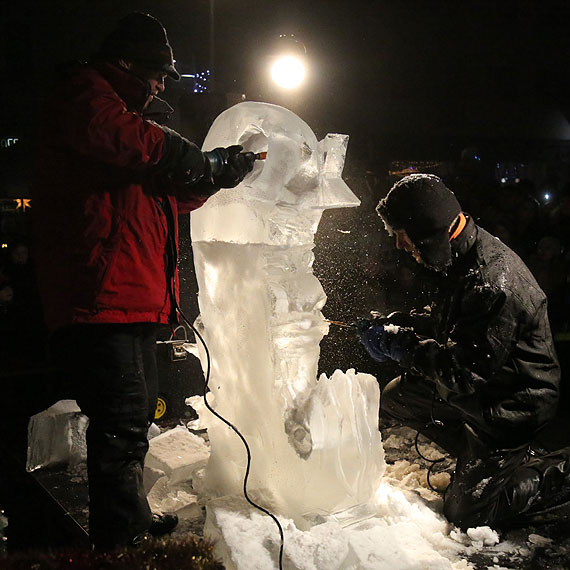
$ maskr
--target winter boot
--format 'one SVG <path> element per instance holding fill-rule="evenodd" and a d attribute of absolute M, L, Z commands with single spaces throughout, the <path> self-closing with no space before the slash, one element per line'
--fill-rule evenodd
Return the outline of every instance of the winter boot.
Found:
<path fill-rule="evenodd" d="M 521 470 L 521 477 L 517 473 L 515 484 L 511 489 L 511 498 L 518 502 L 523 498 L 527 501 L 528 508 L 523 508 L 516 521 L 517 526 L 532 524 L 543 524 L 570 518 L 570 446 L 543 456 L 537 456 L 527 462 Z"/>
<path fill-rule="evenodd" d="M 150 535 L 157 537 L 171 532 L 178 525 L 178 516 L 174 513 L 153 513 L 151 525 L 148 531 Z"/>

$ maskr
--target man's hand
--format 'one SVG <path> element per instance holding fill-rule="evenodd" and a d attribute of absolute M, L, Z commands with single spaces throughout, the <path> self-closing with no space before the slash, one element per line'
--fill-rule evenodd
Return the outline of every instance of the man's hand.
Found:
<path fill-rule="evenodd" d="M 366 323 L 362 319 L 362 327 L 359 327 L 360 340 L 371 357 L 380 362 L 385 362 L 391 360 L 401 363 L 408 360 L 413 355 L 413 350 L 420 340 L 411 329 L 388 324 L 382 324 L 372 321 L 367 328 Z"/>
<path fill-rule="evenodd" d="M 243 147 L 240 145 L 233 145 L 225 148 L 219 147 L 205 153 L 211 165 L 212 173 L 216 185 L 223 188 L 232 188 L 238 185 L 253 168 L 256 158 L 255 154 L 251 152 L 242 153 Z"/>

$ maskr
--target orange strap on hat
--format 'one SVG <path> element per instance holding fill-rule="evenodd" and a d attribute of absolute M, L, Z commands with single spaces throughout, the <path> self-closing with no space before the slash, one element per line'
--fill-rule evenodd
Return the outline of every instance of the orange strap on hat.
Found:
<path fill-rule="evenodd" d="M 450 237 L 449 240 L 450 242 L 461 234 L 466 225 L 467 220 L 463 212 L 460 212 L 459 216 L 459 220 L 454 232 L 453 233 Z"/>

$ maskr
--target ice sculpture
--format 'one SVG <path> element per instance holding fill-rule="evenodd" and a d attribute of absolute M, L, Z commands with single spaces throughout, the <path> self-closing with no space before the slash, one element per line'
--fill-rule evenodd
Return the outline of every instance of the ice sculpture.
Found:
<path fill-rule="evenodd" d="M 246 151 L 267 152 L 267 161 L 258 161 L 250 175 L 237 188 L 220 191 L 191 216 L 191 232 L 199 294 L 200 316 L 198 322 L 211 355 L 210 403 L 240 430 L 251 448 L 252 464 L 248 490 L 261 504 L 305 527 L 314 515 L 331 515 L 370 501 L 379 484 L 385 464 L 378 428 L 379 389 L 372 375 L 336 371 L 329 380 L 324 374 L 317 382 L 319 342 L 329 330 L 321 312 L 327 296 L 312 271 L 314 236 L 324 209 L 357 206 L 360 202 L 341 178 L 349 136 L 329 133 L 320 143 L 306 123 L 288 109 L 264 103 L 243 102 L 225 111 L 215 120 L 203 144 L 204 150 L 240 143 Z M 211 443 L 211 456 L 206 469 L 205 483 L 209 491 L 218 495 L 241 495 L 247 455 L 237 435 L 196 402 L 201 421 L 206 423 Z M 200 357 L 205 367 L 204 351 Z"/>

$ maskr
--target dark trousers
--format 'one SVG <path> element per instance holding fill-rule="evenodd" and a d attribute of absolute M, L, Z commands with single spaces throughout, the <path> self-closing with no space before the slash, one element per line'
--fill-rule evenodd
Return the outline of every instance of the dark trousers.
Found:
<path fill-rule="evenodd" d="M 148 447 L 147 432 L 156 407 L 157 390 L 156 341 L 157 326 L 152 324 L 83 324 L 68 327 L 56 333 L 50 341 L 51 361 L 64 370 L 62 391 L 75 398 L 80 408 L 88 417 L 87 441 L 89 494 L 89 524 L 91 541 L 96 547 L 107 548 L 128 544 L 138 535 L 148 530 L 151 522 L 151 513 L 143 487 L 143 466 Z"/>
<path fill-rule="evenodd" d="M 486 525 L 506 528 L 517 525 L 519 521 L 530 518 L 562 501 L 570 499 L 570 447 L 539 457 L 529 457 L 529 441 L 514 448 L 501 445 L 500 439 L 492 440 L 471 424 L 459 411 L 435 396 L 432 383 L 420 380 L 408 381 L 403 377 L 398 377 L 390 382 L 382 392 L 381 413 L 419 431 L 457 458 L 456 470 L 444 498 L 444 513 L 451 522 L 464 529 Z"/>

